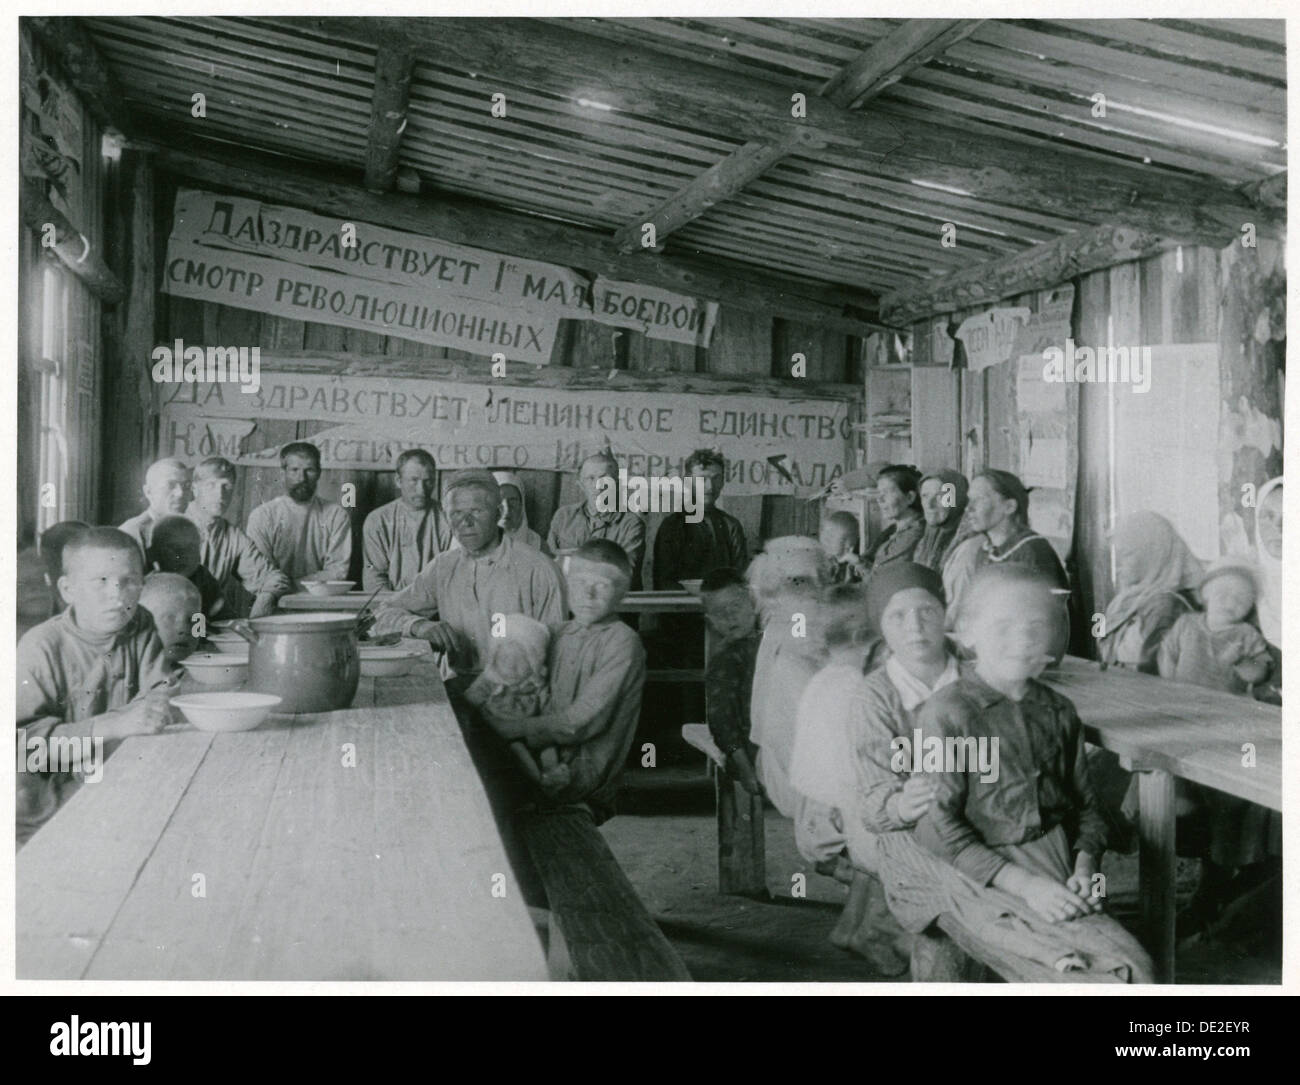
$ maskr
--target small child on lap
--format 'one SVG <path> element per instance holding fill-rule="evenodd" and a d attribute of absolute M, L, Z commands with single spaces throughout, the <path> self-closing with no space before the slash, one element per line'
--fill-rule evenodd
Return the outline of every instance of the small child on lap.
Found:
<path fill-rule="evenodd" d="M 492 640 L 491 654 L 483 671 L 466 690 L 466 699 L 487 714 L 503 720 L 526 720 L 537 716 L 550 705 L 547 681 L 547 658 L 550 636 L 545 624 L 524 614 L 503 615 L 500 625 L 501 636 Z M 531 779 L 548 794 L 557 793 L 572 779 L 567 765 L 560 761 L 558 747 L 551 746 L 532 753 L 523 740 L 516 740 L 509 745 Z"/>
<path fill-rule="evenodd" d="M 201 613 L 201 596 L 199 590 L 188 578 L 175 573 L 155 572 L 146 576 L 139 603 L 153 618 L 168 663 L 175 666 L 197 649 L 201 639 L 195 635 L 195 616 Z"/>

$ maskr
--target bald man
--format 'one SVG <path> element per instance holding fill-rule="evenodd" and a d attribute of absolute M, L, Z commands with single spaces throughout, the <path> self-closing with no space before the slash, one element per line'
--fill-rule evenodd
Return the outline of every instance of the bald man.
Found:
<path fill-rule="evenodd" d="M 156 522 L 167 516 L 183 514 L 191 498 L 191 473 L 189 467 L 177 458 L 164 458 L 155 462 L 148 468 L 142 490 L 148 505 L 144 511 L 122 523 L 118 529 L 130 536 L 140 548 L 141 558 L 145 560 Z"/>

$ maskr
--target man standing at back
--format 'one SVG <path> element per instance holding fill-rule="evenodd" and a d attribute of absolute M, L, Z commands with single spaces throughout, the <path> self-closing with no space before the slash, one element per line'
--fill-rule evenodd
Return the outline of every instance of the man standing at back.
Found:
<path fill-rule="evenodd" d="M 632 511 L 602 510 L 597 502 L 600 495 L 609 491 L 607 479 L 617 481 L 619 474 L 618 463 L 609 449 L 586 456 L 580 465 L 578 482 L 584 495 L 583 500 L 557 509 L 552 518 L 547 537 L 547 550 L 558 557 L 561 551 L 574 551 L 590 540 L 603 539 L 616 543 L 622 548 L 631 563 L 633 575 L 630 590 L 636 591 L 641 589 L 641 567 L 645 551 L 645 522 L 640 515 Z"/>
<path fill-rule="evenodd" d="M 298 590 L 303 580 L 338 580 L 347 578 L 352 546 L 349 518 L 340 505 L 325 501 L 315 493 L 321 473 L 320 450 L 307 442 L 294 442 L 283 447 L 279 458 L 286 493 L 259 506 L 249 515 L 247 533 L 255 545 L 270 562 L 290 579 L 293 590 Z"/>

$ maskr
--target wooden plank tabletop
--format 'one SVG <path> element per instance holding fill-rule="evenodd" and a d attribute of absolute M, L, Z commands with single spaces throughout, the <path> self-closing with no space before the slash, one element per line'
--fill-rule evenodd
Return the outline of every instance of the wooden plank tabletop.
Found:
<path fill-rule="evenodd" d="M 546 980 L 544 954 L 498 834 L 487 800 L 426 645 L 408 641 L 426 652 L 411 676 L 362 680 L 352 709 L 273 718 L 251 733 L 212 735 L 185 728 L 128 740 L 107 762 L 101 782 L 84 786 L 17 855 L 17 975 L 29 979 L 383 980 Z M 355 766 L 344 766 L 347 747 L 355 748 Z"/>
<path fill-rule="evenodd" d="M 1043 680 L 1073 701 L 1092 741 L 1145 768 L 1160 768 L 1176 776 L 1217 789 L 1276 810 L 1281 810 L 1281 711 L 1277 706 L 1203 687 L 1161 679 L 1115 667 L 1102 672 L 1096 663 L 1070 657 L 1057 669 L 1043 674 Z M 1243 744 L 1254 745 L 1254 767 L 1243 766 Z"/>

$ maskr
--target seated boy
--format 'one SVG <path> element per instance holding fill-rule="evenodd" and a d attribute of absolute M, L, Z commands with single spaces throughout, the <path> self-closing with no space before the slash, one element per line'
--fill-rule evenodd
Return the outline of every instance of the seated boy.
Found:
<path fill-rule="evenodd" d="M 750 740 L 750 703 L 756 659 L 761 637 L 757 624 L 757 611 L 744 578 L 733 568 L 720 568 L 709 572 L 702 581 L 700 593 L 706 619 L 719 640 L 706 666 L 705 681 L 707 726 L 715 743 L 727 759 L 728 770 L 746 790 L 755 795 L 763 793 L 753 764 L 758 749 Z"/>
<path fill-rule="evenodd" d="M 525 720 L 508 720 L 484 711 L 483 716 L 498 736 L 510 742 L 521 740 L 533 751 L 560 746 L 560 759 L 570 770 L 570 782 L 547 797 L 554 804 L 585 804 L 598 824 L 612 815 L 617 780 L 634 738 L 645 677 L 645 653 L 638 634 L 618 619 L 617 606 L 631 584 L 632 568 L 622 548 L 608 540 L 588 540 L 570 556 L 566 576 L 572 619 L 559 626 L 553 634 L 548 656 L 550 705 L 541 715 Z"/>
<path fill-rule="evenodd" d="M 188 578 L 175 573 L 155 572 L 146 576 L 139 603 L 153 618 L 168 663 L 174 666 L 194 652 L 198 646 L 200 638 L 194 634 L 194 615 L 201 613 L 201 598 L 199 590 Z"/>
<path fill-rule="evenodd" d="M 63 573 L 62 562 L 62 552 L 68 541 L 80 531 L 87 529 L 90 525 L 80 521 L 63 521 L 53 525 L 41 534 L 38 547 L 44 569 L 43 576 L 51 597 L 50 615 L 55 615 L 61 612 L 65 605 L 59 593 L 57 583 Z"/>
<path fill-rule="evenodd" d="M 51 740 L 71 741 L 102 757 L 104 741 L 159 731 L 169 720 L 170 669 L 150 614 L 138 606 L 143 580 L 139 548 L 131 537 L 113 528 L 93 527 L 78 533 L 64 545 L 58 588 L 68 609 L 29 631 L 18 643 L 16 657 L 18 739 L 30 750 L 36 738 L 48 749 Z M 17 840 L 20 847 L 80 785 L 80 778 L 69 772 L 31 770 L 17 774 Z M 24 765 L 33 765 L 25 750 Z"/>
<path fill-rule="evenodd" d="M 1005 961 L 1048 981 L 1151 982 L 1153 968 L 1146 952 L 1117 922 L 1101 913 L 1103 900 L 1095 880 L 1106 843 L 1106 823 L 1088 775 L 1082 727 L 1071 701 L 1035 679 L 1051 660 L 1050 647 L 1060 617 L 1050 581 L 1030 567 L 990 566 L 977 572 L 963 601 L 958 633 L 975 660 L 967 674 L 929 697 L 915 722 L 924 756 L 899 759 L 934 776 L 935 800 L 914 830 L 916 842 L 962 878 L 939 878 L 929 885 L 931 908 L 963 927 L 987 964 Z"/>
<path fill-rule="evenodd" d="M 147 551 L 147 560 L 151 571 L 174 573 L 188 579 L 200 593 L 202 613 L 210 620 L 226 616 L 227 606 L 221 585 L 201 564 L 201 537 L 198 527 L 188 518 L 181 516 L 168 516 L 156 521 Z"/>
<path fill-rule="evenodd" d="M 487 714 L 504 720 L 522 720 L 535 717 L 549 705 L 549 691 L 547 683 L 547 659 L 550 635 L 545 624 L 526 615 L 512 614 L 501 617 L 499 637 L 495 628 L 486 667 L 466 690 L 465 699 Z M 560 761 L 558 747 L 545 747 L 534 755 L 523 740 L 516 740 L 509 744 L 529 778 L 547 794 L 558 793 L 572 779 L 568 765 Z"/>
<path fill-rule="evenodd" d="M 818 537 L 822 547 L 834 562 L 832 582 L 839 584 L 859 582 L 864 579 L 864 567 L 857 552 L 859 543 L 859 527 L 857 519 L 848 511 L 840 510 L 832 513 L 823 519 Z"/>
<path fill-rule="evenodd" d="M 852 763 L 852 721 L 864 676 L 884 649 L 867 608 L 867 593 L 861 584 L 839 584 L 824 589 L 808 634 L 821 640 L 827 664 L 812 677 L 799 700 L 789 782 L 802 798 L 795 817 L 795 840 L 799 853 L 823 871 L 850 885 L 850 895 L 841 919 L 831 933 L 832 944 L 864 953 L 883 975 L 901 975 L 907 968 L 907 959 L 894 952 L 886 940 L 870 938 L 866 912 L 870 897 L 869 855 L 873 842 L 855 815 L 857 804 L 857 779 Z M 875 919 L 889 920 L 881 906 Z"/>

